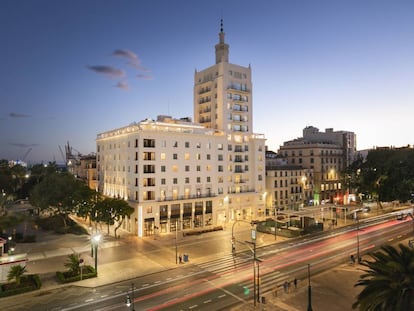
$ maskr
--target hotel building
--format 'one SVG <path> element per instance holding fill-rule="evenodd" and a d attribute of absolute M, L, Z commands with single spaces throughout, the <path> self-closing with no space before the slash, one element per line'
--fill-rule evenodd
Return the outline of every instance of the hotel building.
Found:
<path fill-rule="evenodd" d="M 158 116 L 156 120 L 148 119 L 97 135 L 97 162 L 98 190 L 106 196 L 124 198 L 135 210 L 131 218 L 124 221 L 123 228 L 141 237 L 184 230 L 197 230 L 207 227 L 223 225 L 236 220 L 250 221 L 265 216 L 265 135 L 253 133 L 253 125 L 251 68 L 229 63 L 229 46 L 225 42 L 225 35 L 222 25 L 219 35 L 219 42 L 215 47 L 216 64 L 206 69 L 194 73 L 194 122 L 189 118 L 176 119 L 169 116 Z"/>

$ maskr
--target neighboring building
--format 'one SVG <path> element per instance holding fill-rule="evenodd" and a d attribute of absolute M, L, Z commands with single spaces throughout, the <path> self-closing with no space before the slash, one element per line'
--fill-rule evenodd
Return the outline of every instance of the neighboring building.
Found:
<path fill-rule="evenodd" d="M 308 126 L 303 131 L 303 137 L 283 143 L 278 152 L 285 157 L 290 165 L 299 165 L 313 170 L 314 191 L 313 200 L 315 205 L 326 202 L 337 203 L 343 203 L 345 194 L 349 191 L 342 184 L 340 174 L 346 167 L 352 163 L 356 155 L 356 136 L 353 132 L 341 131 L 333 131 L 333 129 L 326 129 L 326 132 L 320 132 L 316 127 Z"/>
<path fill-rule="evenodd" d="M 309 168 L 305 168 L 300 165 L 292 165 L 288 164 L 285 158 L 271 151 L 266 151 L 266 190 L 267 188 L 266 202 L 267 210 L 266 215 L 270 216 L 275 214 L 275 209 L 280 210 L 297 210 L 306 206 L 313 205 L 313 170 Z"/>
<path fill-rule="evenodd" d="M 213 225 L 223 225 L 227 222 L 237 220 L 251 220 L 265 216 L 265 135 L 252 133 L 252 117 L 251 78 L 250 67 L 246 68 L 228 63 L 228 45 L 224 43 L 224 33 L 221 27 L 219 42 L 216 46 L 216 64 L 208 69 L 195 73 L 194 100 L 194 124 L 189 118 L 175 119 L 168 116 L 159 116 L 156 121 L 149 119 L 97 135 L 97 145 L 98 190 L 108 196 L 125 198 L 135 210 L 134 215 L 123 223 L 123 228 L 136 233 L 140 237 L 152 235 L 159 232 L 172 232 L 189 229 L 195 229 Z"/>
<path fill-rule="evenodd" d="M 74 176 L 82 180 L 87 184 L 90 189 L 97 190 L 97 181 L 96 158 L 96 154 L 88 154 L 90 155 L 80 156 L 72 167 L 72 172 Z"/>

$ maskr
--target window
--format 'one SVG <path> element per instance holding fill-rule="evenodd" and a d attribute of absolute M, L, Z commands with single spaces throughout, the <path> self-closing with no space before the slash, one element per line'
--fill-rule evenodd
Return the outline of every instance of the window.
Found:
<path fill-rule="evenodd" d="M 161 184 L 164 185 L 166 184 L 166 179 L 165 178 L 161 178 Z"/>
<path fill-rule="evenodd" d="M 190 143 L 189 142 L 185 142 L 185 148 L 189 148 L 190 147 Z"/>
<path fill-rule="evenodd" d="M 188 172 L 190 171 L 190 166 L 188 165 L 185 166 L 185 171 Z"/>
<path fill-rule="evenodd" d="M 209 154 L 206 155 L 207 160 L 211 160 L 211 155 Z"/>
<path fill-rule="evenodd" d="M 197 160 L 201 160 L 201 154 L 196 154 L 196 158 Z"/>
<path fill-rule="evenodd" d="M 224 166 L 220 165 L 219 164 L 218 169 L 219 172 L 223 172 L 223 167 Z"/>
<path fill-rule="evenodd" d="M 155 165 L 144 165 L 144 173 L 155 173 Z"/>
<path fill-rule="evenodd" d="M 173 178 L 173 184 L 178 184 L 178 178 Z"/>
<path fill-rule="evenodd" d="M 162 165 L 161 168 L 161 172 L 166 172 L 166 166 Z"/>
<path fill-rule="evenodd" d="M 189 160 L 190 158 L 190 154 L 189 153 L 185 153 L 184 157 L 186 159 L 184 160 Z"/>
<path fill-rule="evenodd" d="M 197 165 L 196 169 L 199 173 L 201 170 L 201 166 L 199 165 Z"/>
<path fill-rule="evenodd" d="M 197 177 L 197 183 L 200 183 L 201 181 L 201 177 Z"/>
<path fill-rule="evenodd" d="M 209 176 L 206 178 L 207 182 L 211 182 L 211 177 Z"/>
<path fill-rule="evenodd" d="M 162 160 L 166 160 L 166 153 L 161 153 L 160 156 L 161 161 Z"/>
<path fill-rule="evenodd" d="M 218 150 L 223 150 L 223 144 L 219 143 L 218 146 Z"/>
<path fill-rule="evenodd" d="M 218 161 L 223 161 L 223 156 L 224 155 L 220 154 L 218 156 Z"/>
<path fill-rule="evenodd" d="M 177 165 L 173 165 L 172 167 L 172 171 L 174 172 L 178 172 L 178 166 Z"/>
<path fill-rule="evenodd" d="M 173 155 L 173 159 L 176 160 L 178 159 L 178 156 L 175 152 Z"/>
<path fill-rule="evenodd" d="M 189 177 L 185 177 L 185 183 L 188 184 L 190 183 L 190 178 Z"/>
<path fill-rule="evenodd" d="M 144 147 L 149 148 L 154 148 L 155 146 L 155 139 L 144 139 L 143 144 L 144 142 Z"/>

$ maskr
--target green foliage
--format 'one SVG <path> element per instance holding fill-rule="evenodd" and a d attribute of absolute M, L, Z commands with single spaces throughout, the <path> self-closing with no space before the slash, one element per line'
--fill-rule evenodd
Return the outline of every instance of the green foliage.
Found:
<path fill-rule="evenodd" d="M 15 283 L 0 284 L 0 297 L 5 297 L 19 294 L 35 290 L 40 288 L 41 286 L 41 281 L 38 275 L 36 274 L 32 275 L 22 276 L 21 281 L 22 282 L 18 285 Z"/>
<path fill-rule="evenodd" d="M 353 305 L 353 309 L 357 308 L 361 311 L 404 310 L 414 310 L 414 250 L 407 247 L 399 243 L 399 250 L 389 245 L 382 247 L 380 251 L 370 254 L 374 261 L 363 261 L 361 264 L 367 268 L 361 278 L 354 286 L 363 286 L 364 288 L 358 296 L 356 301 Z"/>
<path fill-rule="evenodd" d="M 56 276 L 60 283 L 67 283 L 79 281 L 81 280 L 81 278 L 80 274 L 76 275 L 71 274 L 69 271 L 64 272 L 58 271 L 57 270 L 56 275 Z M 94 268 L 88 265 L 82 267 L 82 280 L 95 277 L 97 276 L 96 272 Z"/>
<path fill-rule="evenodd" d="M 11 267 L 8 273 L 7 279 L 8 281 L 15 280 L 16 284 L 19 285 L 21 280 L 21 278 L 26 271 L 26 266 L 22 267 L 21 265 L 15 265 Z"/>
<path fill-rule="evenodd" d="M 355 162 L 344 172 L 344 176 L 348 178 L 348 182 L 357 189 L 359 193 L 371 196 L 378 201 L 388 201 L 399 200 L 404 202 L 413 199 L 414 189 L 414 149 L 410 148 L 392 149 L 377 149 L 369 151 L 365 163 L 360 159 Z"/>
<path fill-rule="evenodd" d="M 47 175 L 43 178 L 41 182 L 34 187 L 31 193 L 30 201 L 32 205 L 38 207 L 42 210 L 47 210 L 52 213 L 61 217 L 64 223 L 64 227 L 67 227 L 68 215 L 71 213 L 77 213 L 79 206 L 83 205 L 91 199 L 91 193 L 86 185 L 81 181 L 76 179 L 70 174 L 66 172 L 55 172 Z"/>
<path fill-rule="evenodd" d="M 94 214 L 96 215 L 95 221 L 99 222 L 103 222 L 108 225 L 114 225 L 116 222 L 115 233 L 115 238 L 117 229 L 121 226 L 123 221 L 125 217 L 129 217 L 135 210 L 129 206 L 127 202 L 121 199 L 113 198 L 105 198 L 97 202 L 96 207 Z"/>
<path fill-rule="evenodd" d="M 79 267 L 80 262 L 79 255 L 74 253 L 69 255 L 68 256 L 68 260 L 64 264 L 65 267 L 68 268 L 68 269 L 71 274 L 76 275 L 80 274 L 80 265 Z"/>

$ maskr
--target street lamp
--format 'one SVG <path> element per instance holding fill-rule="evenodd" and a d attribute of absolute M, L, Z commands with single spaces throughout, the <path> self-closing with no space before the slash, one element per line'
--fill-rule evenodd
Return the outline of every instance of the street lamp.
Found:
<path fill-rule="evenodd" d="M 357 239 L 357 262 L 359 263 L 361 262 L 360 258 L 360 254 L 359 237 L 359 219 L 357 215 L 356 214 L 357 228 L 357 235 L 356 233 Z"/>
<path fill-rule="evenodd" d="M 275 227 L 274 230 L 275 228 L 274 236 L 276 242 L 277 236 L 277 228 L 278 230 L 277 225 L 278 209 L 276 205 L 275 208 Z"/>
<path fill-rule="evenodd" d="M 313 311 L 311 301 L 311 291 L 310 274 L 310 264 L 308 264 L 308 304 L 307 311 Z"/>
<path fill-rule="evenodd" d="M 93 253 L 95 261 L 94 260 L 95 265 L 95 269 L 96 277 L 98 274 L 97 268 L 98 252 L 98 245 L 101 238 L 101 234 L 95 234 L 91 240 L 93 247 Z"/>
<path fill-rule="evenodd" d="M 134 304 L 134 292 L 135 288 L 134 287 L 134 283 L 132 283 L 131 290 L 131 296 L 128 294 L 126 297 L 126 306 L 130 308 L 131 311 L 135 311 Z"/>

